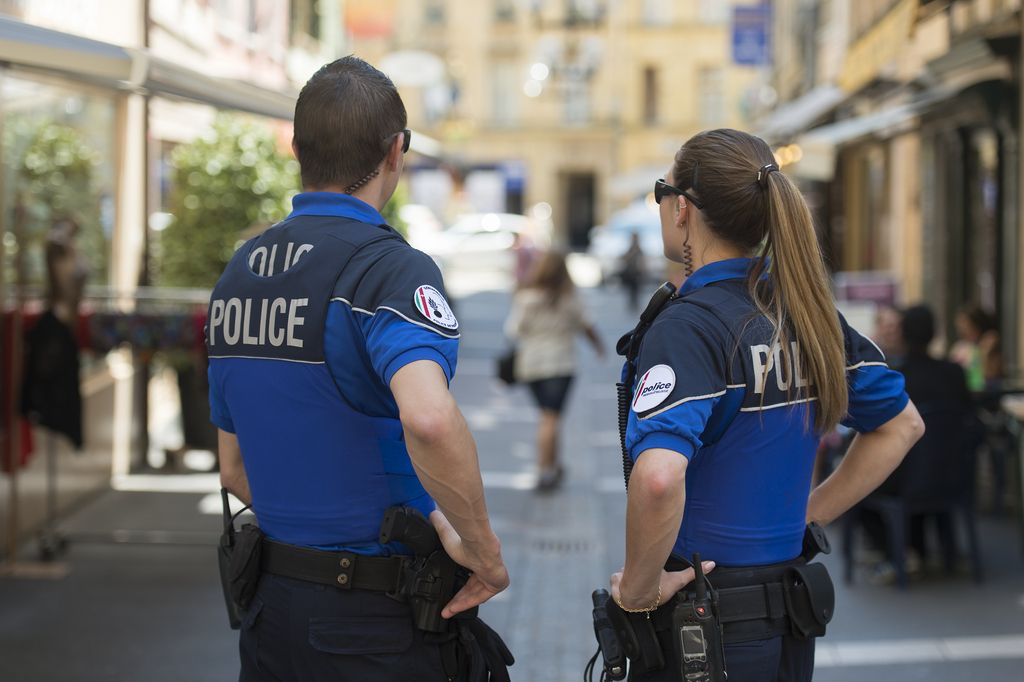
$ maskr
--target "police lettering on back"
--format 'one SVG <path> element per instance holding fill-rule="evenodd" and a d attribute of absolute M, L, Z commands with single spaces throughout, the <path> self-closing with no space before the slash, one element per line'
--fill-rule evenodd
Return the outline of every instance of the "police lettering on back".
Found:
<path fill-rule="evenodd" d="M 308 306 L 309 298 L 233 298 L 215 299 L 211 302 L 209 326 L 209 342 L 212 346 L 220 341 L 229 346 L 242 345 L 304 348 L 299 328 L 305 325 L 304 309 Z M 303 255 L 313 250 L 313 244 L 306 243 L 296 246 L 294 242 L 288 242 L 282 250 L 280 261 L 278 244 L 254 248 L 248 259 L 250 270 L 258 276 L 267 277 L 282 273 L 295 266 Z"/>
<path fill-rule="evenodd" d="M 297 348 L 303 348 L 303 340 L 297 336 L 298 327 L 304 326 L 305 318 L 299 314 L 308 304 L 308 298 L 290 299 L 279 297 L 274 299 L 216 299 L 212 301 L 209 328 L 209 342 L 211 346 L 218 343 L 217 334 L 221 330 L 223 343 L 232 346 L 240 344 L 265 346 L 268 342 L 272 347 L 285 345 Z M 258 307 L 255 315 L 253 310 Z"/>
<path fill-rule="evenodd" d="M 776 387 L 783 392 L 788 391 L 792 387 L 797 389 L 807 387 L 809 383 L 808 379 L 803 371 L 798 344 L 794 340 L 790 345 L 790 352 L 783 357 L 781 346 L 777 343 L 770 347 L 766 344 L 759 344 L 750 346 L 751 359 L 753 364 L 753 374 L 755 382 L 754 393 L 759 395 L 765 392 L 765 382 L 768 376 L 774 374 Z"/>

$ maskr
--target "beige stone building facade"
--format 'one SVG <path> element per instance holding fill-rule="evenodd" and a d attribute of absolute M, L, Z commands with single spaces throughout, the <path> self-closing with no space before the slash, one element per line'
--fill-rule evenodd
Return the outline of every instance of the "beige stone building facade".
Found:
<path fill-rule="evenodd" d="M 440 161 L 411 168 L 410 183 L 414 201 L 429 203 L 447 220 L 460 210 L 530 211 L 539 204 L 550 206 L 556 242 L 575 247 L 586 246 L 588 230 L 615 210 L 648 193 L 655 179 L 662 175 L 683 140 L 704 128 L 745 125 L 745 106 L 758 70 L 733 65 L 730 50 L 730 22 L 733 4 L 752 4 L 699 0 L 580 0 L 546 1 L 488 0 L 480 2 L 397 0 L 382 3 L 350 0 L 348 7 L 352 51 L 383 67 L 398 83 L 410 112 L 411 126 L 440 142 Z M 455 179 L 451 184 L 437 177 L 437 168 Z"/>

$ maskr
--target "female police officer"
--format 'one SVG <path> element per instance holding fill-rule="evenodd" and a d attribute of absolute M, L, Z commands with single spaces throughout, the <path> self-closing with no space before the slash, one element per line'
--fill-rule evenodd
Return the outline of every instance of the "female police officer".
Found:
<path fill-rule="evenodd" d="M 686 278 L 679 292 L 661 310 L 640 341 L 625 442 L 633 467 L 628 489 L 625 567 L 611 578 L 612 598 L 625 612 L 649 612 L 651 623 L 664 624 L 677 592 L 694 578 L 693 570 L 670 571 L 696 552 L 703 556 L 716 589 L 779 584 L 784 568 L 798 564 L 806 522 L 829 523 L 886 479 L 923 431 L 922 421 L 904 391 L 901 375 L 889 369 L 876 345 L 850 328 L 835 308 L 808 207 L 794 184 L 777 167 L 767 143 L 749 134 L 725 129 L 699 133 L 679 150 L 666 178 L 656 183 L 666 257 L 683 264 Z M 812 679 L 814 637 L 798 638 L 779 629 L 784 604 L 766 589 L 758 618 L 724 625 L 725 660 L 730 682 Z M 859 432 L 840 468 L 811 492 L 811 475 L 818 437 L 840 422 Z M 672 661 L 673 635 L 662 626 L 656 633 L 667 662 L 662 670 L 643 672 L 634 665 L 632 680 L 682 680 L 679 660 Z"/>

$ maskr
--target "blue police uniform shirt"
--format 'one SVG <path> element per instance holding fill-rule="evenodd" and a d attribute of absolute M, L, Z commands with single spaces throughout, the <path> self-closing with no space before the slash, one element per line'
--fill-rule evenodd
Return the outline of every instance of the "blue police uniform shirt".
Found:
<path fill-rule="evenodd" d="M 459 325 L 445 297 L 440 271 L 429 257 L 408 245 L 374 208 L 351 196 L 320 191 L 295 195 L 291 215 L 239 249 L 213 291 L 207 328 L 211 417 L 217 427 L 238 436 L 258 522 L 267 536 L 286 543 L 378 555 L 397 549 L 379 545 L 377 537 L 384 510 L 395 504 L 409 505 L 428 515 L 436 506 L 416 477 L 405 444 L 397 406 L 388 385 L 399 368 L 418 360 L 436 361 L 450 382 L 456 368 Z"/>
<path fill-rule="evenodd" d="M 779 347 L 771 348 L 772 326 L 758 311 L 747 290 L 747 277 L 754 260 L 742 258 L 709 263 L 688 278 L 678 294 L 661 312 L 643 338 L 637 361 L 637 374 L 627 428 L 627 447 L 633 461 L 647 449 L 662 448 L 679 452 L 688 459 L 685 511 L 673 554 L 689 558 L 694 552 L 725 566 L 765 565 L 794 559 L 801 551 L 812 471 L 819 437 L 813 430 L 815 398 L 795 351 L 787 362 Z M 872 431 L 899 414 L 908 402 L 902 375 L 888 367 L 878 346 L 851 328 L 840 315 L 846 350 L 850 408 L 842 424 L 861 432 Z M 799 340 L 790 338 L 794 352 Z"/>

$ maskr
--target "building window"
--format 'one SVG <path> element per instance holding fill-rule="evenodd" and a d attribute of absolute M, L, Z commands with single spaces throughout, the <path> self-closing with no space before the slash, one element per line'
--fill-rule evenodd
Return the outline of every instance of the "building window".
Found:
<path fill-rule="evenodd" d="M 566 16 L 565 23 L 570 26 L 583 25 L 594 25 L 600 23 L 604 17 L 605 9 L 605 3 L 601 0 L 566 0 Z"/>
<path fill-rule="evenodd" d="M 674 5 L 673 0 L 644 0 L 642 20 L 645 25 L 654 26 L 667 26 L 672 24 L 674 20 Z"/>
<path fill-rule="evenodd" d="M 700 109 L 699 113 L 701 126 L 718 126 L 725 123 L 724 90 L 724 70 L 720 67 L 702 67 L 699 73 Z"/>
<path fill-rule="evenodd" d="M 516 0 L 495 0 L 494 5 L 494 19 L 496 23 L 514 23 L 516 19 Z"/>
<path fill-rule="evenodd" d="M 249 0 L 248 5 L 248 19 L 247 24 L 248 32 L 252 34 L 260 33 L 260 17 L 258 5 L 258 0 Z"/>
<path fill-rule="evenodd" d="M 76 263 L 90 284 L 109 285 L 112 242 L 115 221 L 116 171 L 115 105 L 112 98 L 86 90 L 77 83 L 6 76 L 0 72 L 0 99 L 5 106 L 0 118 L 3 135 L 0 155 L 5 175 L 5 215 L 0 216 L 0 270 L 5 286 L 18 284 L 44 291 L 50 274 L 47 253 L 51 242 L 74 248 L 80 261 Z"/>
<path fill-rule="evenodd" d="M 521 87 L 520 70 L 514 61 L 499 61 L 494 64 L 491 81 L 492 120 L 495 126 L 506 127 L 515 125 L 519 117 L 519 107 Z"/>
<path fill-rule="evenodd" d="M 591 117 L 590 106 L 590 94 L 588 81 L 573 79 L 566 82 L 564 88 L 564 123 L 572 125 L 580 125 L 588 123 Z"/>
<path fill-rule="evenodd" d="M 320 40 L 321 32 L 319 2 L 315 0 L 293 0 L 290 6 L 291 12 L 292 36 L 302 34 Z"/>
<path fill-rule="evenodd" d="M 729 22 L 731 11 L 731 3 L 720 0 L 700 0 L 699 9 L 699 15 L 701 23 L 710 24 L 722 24 Z"/>
<path fill-rule="evenodd" d="M 645 67 L 643 74 L 643 121 L 645 125 L 652 126 L 658 124 L 658 98 L 659 94 L 658 87 L 658 70 L 653 67 Z"/>
<path fill-rule="evenodd" d="M 424 23 L 431 26 L 435 26 L 444 24 L 446 20 L 446 10 L 444 0 L 428 0 L 424 5 Z"/>

